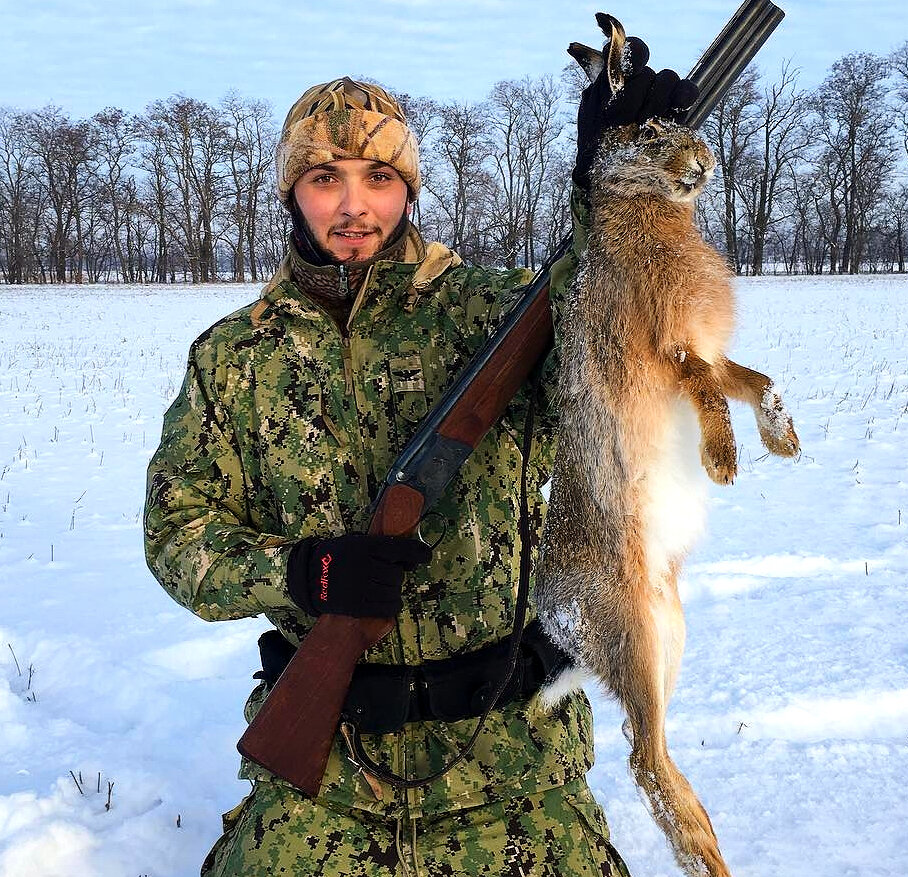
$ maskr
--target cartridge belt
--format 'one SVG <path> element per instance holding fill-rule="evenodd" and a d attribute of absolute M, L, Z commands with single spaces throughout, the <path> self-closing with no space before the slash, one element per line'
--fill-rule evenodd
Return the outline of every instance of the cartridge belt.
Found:
<path fill-rule="evenodd" d="M 361 663 L 356 666 L 341 717 L 353 723 L 361 733 L 387 734 L 401 731 L 406 723 L 421 721 L 453 722 L 481 716 L 506 667 L 509 643 L 506 639 L 477 650 L 416 665 Z M 532 697 L 547 679 L 551 679 L 570 663 L 568 655 L 550 642 L 537 618 L 524 628 L 516 669 L 495 708 Z M 297 649 L 275 629 L 262 634 L 258 641 L 263 669 L 253 675 L 272 687 Z"/>

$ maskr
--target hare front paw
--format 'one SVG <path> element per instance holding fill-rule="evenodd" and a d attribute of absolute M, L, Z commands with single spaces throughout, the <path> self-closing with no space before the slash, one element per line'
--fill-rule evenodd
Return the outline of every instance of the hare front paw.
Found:
<path fill-rule="evenodd" d="M 701 446 L 701 460 L 705 470 L 711 479 L 718 484 L 727 485 L 733 482 L 737 472 L 736 448 L 733 439 L 724 438 L 704 442 Z"/>
<path fill-rule="evenodd" d="M 795 432 L 792 419 L 781 399 L 771 388 L 767 388 L 763 396 L 757 418 L 757 423 L 761 440 L 766 448 L 773 454 L 785 457 L 795 456 L 800 449 L 799 440 Z"/>

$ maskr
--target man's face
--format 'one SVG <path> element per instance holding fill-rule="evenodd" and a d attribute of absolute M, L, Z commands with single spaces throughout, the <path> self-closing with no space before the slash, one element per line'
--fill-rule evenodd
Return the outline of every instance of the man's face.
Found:
<path fill-rule="evenodd" d="M 399 224 L 405 211 L 409 213 L 407 185 L 395 169 L 383 163 L 365 159 L 342 159 L 323 164 L 310 169 L 296 181 L 293 191 L 298 206 L 318 245 L 339 262 L 360 261 L 369 258 L 384 248 L 389 237 Z"/>

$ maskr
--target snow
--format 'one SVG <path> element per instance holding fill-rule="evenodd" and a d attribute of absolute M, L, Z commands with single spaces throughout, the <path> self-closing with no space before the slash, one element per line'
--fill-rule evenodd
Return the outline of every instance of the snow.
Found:
<path fill-rule="evenodd" d="M 249 787 L 235 778 L 242 705 L 252 683 L 261 619 L 207 625 L 171 601 L 146 570 L 140 541 L 145 467 L 159 436 L 161 418 L 182 378 L 189 342 L 213 321 L 257 296 L 255 286 L 194 289 L 109 287 L 72 288 L 6 287 L 0 296 L 0 877 L 193 876 L 220 831 L 220 814 L 236 804 Z M 902 786 L 908 767 L 908 633 L 905 583 L 908 572 L 908 359 L 908 277 L 868 276 L 856 278 L 753 278 L 739 283 L 739 328 L 731 357 L 770 375 L 794 419 L 803 452 L 795 461 L 765 456 L 750 409 L 732 406 L 741 466 L 734 486 L 710 488 L 708 529 L 682 575 L 689 641 L 668 724 L 671 751 L 707 807 L 735 877 L 871 877 L 908 874 L 908 807 Z M 620 711 L 590 689 L 595 703 L 597 761 L 588 779 L 610 820 L 614 841 L 636 877 L 661 877 L 680 873 L 629 778 Z"/>

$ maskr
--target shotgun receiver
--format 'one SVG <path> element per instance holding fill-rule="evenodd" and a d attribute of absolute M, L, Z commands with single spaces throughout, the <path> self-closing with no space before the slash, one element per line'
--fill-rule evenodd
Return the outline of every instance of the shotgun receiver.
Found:
<path fill-rule="evenodd" d="M 535 366 L 551 347 L 553 330 L 548 294 L 551 268 L 571 248 L 572 238 L 568 235 L 529 284 L 518 303 L 435 406 L 395 462 L 376 500 L 369 533 L 399 536 L 410 536 L 462 465 L 502 413 Z M 360 618 L 328 614 L 319 617 L 238 743 L 239 752 L 313 797 L 318 793 L 354 669 L 362 654 L 394 628 L 394 619 Z M 770 0 L 745 0 L 687 77 L 699 87 L 699 98 L 686 114 L 683 123 L 694 128 L 707 118 L 785 15 Z"/>

